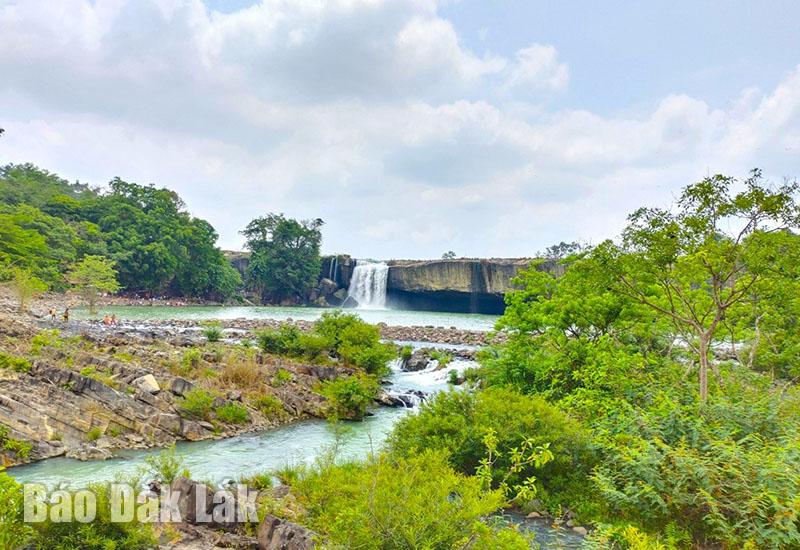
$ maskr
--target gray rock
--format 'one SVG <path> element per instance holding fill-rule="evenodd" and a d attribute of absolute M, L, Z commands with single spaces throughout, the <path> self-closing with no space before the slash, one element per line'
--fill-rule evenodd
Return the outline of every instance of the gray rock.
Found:
<path fill-rule="evenodd" d="M 132 381 L 131 385 L 135 387 L 151 394 L 155 394 L 160 393 L 161 389 L 155 377 L 151 374 L 147 374 Z"/>
<path fill-rule="evenodd" d="M 424 349 L 419 349 L 414 351 L 408 359 L 403 362 L 402 367 L 402 371 L 420 371 L 426 369 L 430 361 L 429 351 Z"/>
<path fill-rule="evenodd" d="M 262 550 L 310 550 L 318 547 L 315 542 L 316 534 L 305 527 L 283 520 L 268 514 L 258 528 L 258 536 L 259 548 Z"/>
<path fill-rule="evenodd" d="M 586 536 L 588 535 L 588 531 L 585 527 L 581 526 L 575 526 L 571 528 L 574 532 L 582 536 Z"/>
<path fill-rule="evenodd" d="M 338 285 L 332 280 L 327 278 L 322 278 L 319 283 L 319 295 L 322 297 L 327 297 L 336 293 L 338 289 Z"/>
<path fill-rule="evenodd" d="M 174 394 L 179 396 L 183 396 L 194 388 L 194 384 L 185 379 L 180 377 L 175 377 L 172 381 L 170 385 L 170 391 Z"/>

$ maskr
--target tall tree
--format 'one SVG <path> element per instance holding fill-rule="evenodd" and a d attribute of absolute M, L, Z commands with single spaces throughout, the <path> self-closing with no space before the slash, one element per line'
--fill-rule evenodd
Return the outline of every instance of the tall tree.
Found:
<path fill-rule="evenodd" d="M 735 305 L 758 299 L 755 291 L 762 282 L 784 276 L 773 267 L 790 245 L 786 231 L 800 226 L 800 212 L 795 200 L 799 185 L 795 182 L 774 187 L 764 184 L 760 170 L 754 170 L 742 184 L 742 190 L 736 192 L 732 189 L 740 182 L 717 174 L 685 188 L 674 211 L 644 207 L 631 214 L 620 245 L 605 242 L 592 253 L 613 276 L 613 290 L 646 306 L 670 322 L 679 338 L 693 349 L 699 365 L 699 388 L 701 401 L 708 396 L 708 370 L 713 369 L 722 385 L 720 373 L 709 357 L 712 344 L 722 333 L 728 313 Z"/>
<path fill-rule="evenodd" d="M 242 232 L 246 239 L 246 246 L 252 253 L 248 271 L 248 281 L 251 287 L 260 292 L 263 298 L 269 299 L 296 298 L 303 298 L 319 277 L 321 263 L 320 250 L 322 237 L 321 228 L 324 222 L 320 219 L 299 221 L 294 219 L 287 218 L 282 214 L 271 213 L 250 222 Z"/>
<path fill-rule="evenodd" d="M 90 313 L 96 313 L 96 304 L 100 293 L 116 293 L 120 288 L 117 278 L 117 274 L 114 261 L 100 256 L 86 256 L 72 268 L 68 276 L 70 282 L 82 295 L 88 304 Z"/>
<path fill-rule="evenodd" d="M 37 277 L 32 274 L 30 270 L 17 267 L 12 269 L 11 286 L 18 299 L 19 313 L 25 313 L 29 300 L 47 290 L 47 284 Z"/>

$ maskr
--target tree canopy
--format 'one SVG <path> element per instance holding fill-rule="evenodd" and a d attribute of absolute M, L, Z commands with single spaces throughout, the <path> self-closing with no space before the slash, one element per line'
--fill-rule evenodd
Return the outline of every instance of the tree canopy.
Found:
<path fill-rule="evenodd" d="M 251 221 L 242 232 L 246 239 L 246 246 L 252 253 L 248 270 L 248 283 L 266 299 L 279 300 L 285 298 L 304 299 L 307 293 L 316 282 L 319 276 L 321 265 L 320 249 L 322 237 L 321 228 L 324 222 L 320 219 L 300 221 L 286 217 L 282 214 L 269 214 Z"/>
<path fill-rule="evenodd" d="M 208 222 L 191 216 L 179 196 L 174 191 L 127 182 L 116 177 L 105 192 L 79 183 L 72 183 L 30 164 L 3 166 L 0 171 L 0 269 L 8 279 L 8 267 L 17 266 L 25 268 L 57 290 L 66 289 L 68 282 L 64 276 L 72 264 L 89 255 L 105 256 L 116 262 L 119 284 L 128 291 L 219 299 L 229 298 L 241 284 L 240 276 L 215 245 L 218 235 Z"/>

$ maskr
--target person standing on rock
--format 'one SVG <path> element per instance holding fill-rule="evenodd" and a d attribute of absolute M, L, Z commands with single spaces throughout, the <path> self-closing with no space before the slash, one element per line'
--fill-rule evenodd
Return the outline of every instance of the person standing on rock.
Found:
<path fill-rule="evenodd" d="M 51 307 L 49 311 L 50 318 L 52 323 L 55 323 L 56 321 L 57 316 L 57 312 L 55 307 Z"/>
<path fill-rule="evenodd" d="M 67 323 L 69 322 L 70 312 L 69 307 L 66 307 L 62 315 L 63 320 L 66 324 Z"/>

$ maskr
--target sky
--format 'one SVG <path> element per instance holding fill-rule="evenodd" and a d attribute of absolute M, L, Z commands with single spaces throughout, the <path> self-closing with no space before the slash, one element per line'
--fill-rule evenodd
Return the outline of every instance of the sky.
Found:
<path fill-rule="evenodd" d="M 253 218 L 273 211 L 303 219 L 323 218 L 323 253 L 347 253 L 360 258 L 435 258 L 449 250 L 466 257 L 528 257 L 559 241 L 599 242 L 618 235 L 629 213 L 640 206 L 668 206 L 684 186 L 717 172 L 741 178 L 758 166 L 773 183 L 800 175 L 800 1 L 643 1 L 429 0 L 0 0 L 0 128 L 0 164 L 31 162 L 66 178 L 101 186 L 114 178 L 175 189 L 191 212 L 216 226 L 222 248 L 241 249 L 241 229 Z"/>

